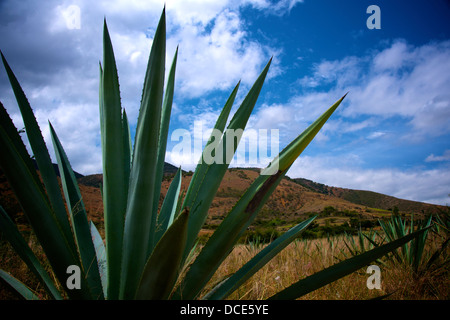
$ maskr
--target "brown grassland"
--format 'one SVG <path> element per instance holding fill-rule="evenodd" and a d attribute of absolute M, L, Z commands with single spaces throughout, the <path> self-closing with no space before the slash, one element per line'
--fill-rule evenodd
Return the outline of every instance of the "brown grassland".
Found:
<path fill-rule="evenodd" d="M 392 293 L 387 299 L 408 300 L 449 299 L 450 278 L 448 276 L 448 270 L 431 270 L 420 275 L 416 275 L 408 266 L 399 264 L 393 262 L 385 261 L 385 265 L 381 266 L 381 289 L 368 289 L 367 280 L 371 274 L 366 274 L 366 267 L 360 270 L 306 295 L 300 299 L 313 300 L 364 300 L 371 299 Z M 244 285 L 234 292 L 230 299 L 248 299 L 252 300 L 266 299 L 292 283 L 315 273 L 338 262 L 342 258 L 349 255 L 343 243 L 344 237 L 328 238 L 295 241 L 278 255 Z M 259 249 L 249 245 L 241 245 L 236 247 L 225 262 L 217 272 L 213 281 L 219 281 L 226 275 L 234 272 L 246 261 L 256 254 Z"/>
<path fill-rule="evenodd" d="M 366 284 L 370 274 L 366 273 L 366 267 L 302 297 L 307 300 L 367 300 L 391 294 L 384 299 L 399 300 L 448 300 L 450 296 L 450 281 L 448 265 L 437 268 L 421 269 L 420 273 L 414 273 L 407 264 L 402 264 L 386 258 L 373 263 L 379 266 L 381 271 L 381 289 L 369 289 Z M 299 239 L 289 245 L 228 298 L 234 300 L 261 300 L 267 298 L 296 281 L 330 266 L 351 255 L 345 243 L 350 239 L 346 236 L 338 236 L 311 240 Z M 26 265 L 13 251 L 9 244 L 2 240 L 0 247 L 0 268 L 7 270 L 34 290 L 42 298 L 46 300 L 47 296 L 41 285 L 29 271 Z M 210 288 L 238 269 L 261 250 L 264 245 L 250 243 L 237 245 L 212 278 L 207 288 Z M 439 237 L 432 236 L 429 240 L 424 254 L 428 256 L 442 244 Z M 0 300 L 10 300 L 19 298 L 4 284 L 0 282 Z M 28 238 L 30 247 L 36 252 L 39 259 L 45 264 L 45 257 L 32 234 Z M 450 254 L 447 249 L 446 255 Z"/>

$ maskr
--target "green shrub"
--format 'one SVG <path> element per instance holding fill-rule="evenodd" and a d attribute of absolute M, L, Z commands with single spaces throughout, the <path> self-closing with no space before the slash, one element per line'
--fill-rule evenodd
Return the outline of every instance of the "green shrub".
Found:
<path fill-rule="evenodd" d="M 328 206 L 326 207 L 322 210 L 322 214 L 325 216 L 329 216 L 334 214 L 338 211 L 332 206 Z"/>

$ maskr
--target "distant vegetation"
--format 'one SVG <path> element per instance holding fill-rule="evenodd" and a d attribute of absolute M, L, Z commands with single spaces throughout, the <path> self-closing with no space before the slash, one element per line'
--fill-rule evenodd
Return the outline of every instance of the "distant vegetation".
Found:
<path fill-rule="evenodd" d="M 310 217 L 317 216 L 316 220 L 308 226 L 308 228 L 298 237 L 301 239 L 315 239 L 332 236 L 336 236 L 344 234 L 351 235 L 356 235 L 362 231 L 377 230 L 381 229 L 379 221 L 385 221 L 390 217 L 380 215 L 378 218 L 366 218 L 361 214 L 355 211 L 345 210 L 339 210 L 332 206 L 325 206 L 321 212 L 308 213 L 307 216 Z M 293 221 L 287 221 L 276 217 L 268 220 L 256 219 L 252 226 L 247 231 L 241 240 L 246 243 L 255 241 L 265 243 L 272 241 L 281 235 L 288 228 L 304 220 L 303 216 Z M 402 215 L 408 223 L 412 219 L 412 215 L 402 213 Z M 414 225 L 418 224 L 426 218 L 423 214 L 419 219 L 414 220 Z M 398 208 L 395 207 L 392 216 L 400 216 Z"/>
<path fill-rule="evenodd" d="M 364 219 L 356 212 L 347 210 L 341 211 L 332 206 L 328 206 L 318 213 L 310 213 L 306 215 L 309 217 L 317 216 L 316 220 L 308 226 L 306 230 L 301 233 L 300 238 L 305 239 L 315 239 L 323 237 L 339 235 L 344 233 L 353 235 L 357 234 L 359 230 L 369 230 L 379 225 L 375 219 Z M 241 239 L 245 242 L 251 242 L 255 241 L 262 242 L 269 242 L 279 237 L 282 233 L 281 231 L 303 221 L 304 217 L 302 216 L 293 221 L 288 222 L 277 217 L 267 220 L 257 219 L 250 229 L 245 234 Z"/>

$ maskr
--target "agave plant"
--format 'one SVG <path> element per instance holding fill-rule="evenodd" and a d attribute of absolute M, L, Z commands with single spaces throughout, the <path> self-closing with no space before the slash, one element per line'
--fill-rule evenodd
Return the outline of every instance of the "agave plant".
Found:
<path fill-rule="evenodd" d="M 433 263 L 444 253 L 448 243 L 448 238 L 442 243 L 441 247 L 433 252 L 424 252 L 429 232 L 427 229 L 424 233 L 408 244 L 403 245 L 400 250 L 392 252 L 393 259 L 398 263 L 411 267 L 413 271 L 417 274 L 424 270 L 428 270 Z M 379 223 L 388 241 L 391 241 L 403 237 L 404 235 L 412 233 L 416 229 L 421 229 L 431 227 L 431 231 L 439 230 L 438 223 L 442 221 L 438 215 L 436 215 L 436 221 L 433 221 L 433 215 L 430 214 L 426 219 L 418 222 L 415 228 L 414 216 L 412 214 L 409 222 L 398 215 L 393 215 L 390 220 L 387 221 L 379 220 Z"/>
<path fill-rule="evenodd" d="M 177 50 L 165 85 L 165 59 L 166 53 L 165 14 L 163 10 L 153 41 L 146 72 L 134 143 L 132 143 L 127 116 L 121 105 L 118 77 L 112 45 L 105 20 L 103 38 L 104 56 L 100 68 L 99 91 L 100 122 L 103 164 L 103 191 L 105 239 L 101 238 L 94 224 L 89 221 L 72 168 L 54 129 L 49 122 L 51 136 L 61 177 L 63 196 L 44 139 L 25 94 L 2 53 L 2 59 L 24 121 L 27 136 L 39 170 L 38 174 L 16 128 L 2 104 L 0 111 L 0 145 L 2 152 L 0 164 L 14 190 L 52 269 L 54 277 L 50 277 L 22 237 L 16 226 L 3 209 L 0 210 L 0 228 L 17 252 L 41 282 L 51 298 L 90 299 L 225 299 L 299 235 L 316 217 L 311 218 L 298 224 L 267 246 L 235 273 L 211 289 L 208 285 L 212 276 L 258 213 L 291 166 L 343 100 L 345 96 L 337 101 L 302 133 L 282 150 L 244 193 L 197 255 L 192 256 L 199 232 L 207 217 L 210 205 L 228 168 L 230 154 L 223 153 L 224 160 L 208 164 L 200 159 L 184 197 L 180 197 L 181 169 L 175 175 L 160 210 L 158 206 L 174 88 Z M 295 283 L 270 298 L 276 299 L 295 299 L 355 271 L 418 236 L 418 231 L 330 267 L 316 274 Z M 244 129 L 255 105 L 271 63 L 270 59 L 225 129 L 239 87 L 238 83 L 227 100 L 214 127 L 223 133 L 220 142 L 211 137 L 207 144 L 216 143 L 215 150 L 225 150 L 231 130 Z M 33 291 L 2 269 L 0 276 L 24 297 L 30 299 L 37 298 Z M 81 274 L 79 288 L 68 287 L 68 267 L 78 266 Z M 240 139 L 232 145 L 234 153 Z"/>

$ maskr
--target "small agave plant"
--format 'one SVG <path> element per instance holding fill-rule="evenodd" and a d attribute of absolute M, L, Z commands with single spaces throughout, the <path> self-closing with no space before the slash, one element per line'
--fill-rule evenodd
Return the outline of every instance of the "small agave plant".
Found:
<path fill-rule="evenodd" d="M 163 10 L 154 38 L 146 72 L 134 144 L 131 141 L 127 116 L 121 105 L 118 77 L 112 45 L 105 20 L 103 39 L 104 54 L 100 72 L 99 98 L 103 168 L 102 194 L 104 207 L 105 242 L 95 227 L 88 219 L 78 185 L 68 159 L 51 123 L 49 125 L 61 179 L 63 196 L 44 140 L 30 105 L 20 85 L 2 53 L 2 59 L 24 121 L 27 136 L 39 169 L 39 176 L 20 136 L 4 107 L 0 106 L 0 163 L 51 266 L 54 278 L 47 273 L 4 210 L 0 207 L 0 230 L 43 285 L 51 299 L 198 299 L 225 299 L 298 236 L 316 217 L 311 218 L 295 226 L 267 246 L 235 273 L 210 289 L 210 279 L 258 213 L 291 166 L 343 100 L 345 96 L 341 98 L 284 149 L 249 187 L 204 246 L 196 248 L 198 234 L 207 217 L 211 203 L 227 170 L 229 161 L 219 161 L 209 164 L 199 161 L 184 198 L 180 197 L 181 169 L 175 174 L 160 210 L 158 206 L 174 88 L 177 51 L 175 53 L 164 91 L 166 45 L 165 14 Z M 274 295 L 270 299 L 295 299 L 357 270 L 418 236 L 421 231 L 417 231 L 357 256 L 341 262 L 295 283 Z M 223 134 L 215 150 L 226 150 L 229 130 L 244 129 L 255 105 L 270 65 L 270 60 L 257 79 L 224 131 L 239 85 L 232 91 L 214 127 Z M 0 276 L 26 299 L 38 299 L 32 290 L 5 271 L 0 270 Z M 69 269 L 76 267 L 81 274 L 79 287 L 68 287 Z M 212 136 L 206 146 L 214 142 Z M 200 252 L 193 256 L 194 249 Z"/>

